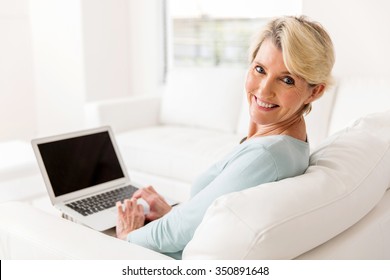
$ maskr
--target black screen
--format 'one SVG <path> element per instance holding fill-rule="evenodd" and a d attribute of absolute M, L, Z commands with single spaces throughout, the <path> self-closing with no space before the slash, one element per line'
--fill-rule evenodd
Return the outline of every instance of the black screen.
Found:
<path fill-rule="evenodd" d="M 71 138 L 38 145 L 39 150 L 55 195 L 58 196 L 124 177 L 120 164 L 109 136 L 108 132 L 102 132 L 89 135 Z"/>

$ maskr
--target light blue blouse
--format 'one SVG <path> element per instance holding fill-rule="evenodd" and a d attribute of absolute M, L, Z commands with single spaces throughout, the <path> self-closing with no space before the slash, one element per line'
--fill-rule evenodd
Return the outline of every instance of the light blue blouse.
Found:
<path fill-rule="evenodd" d="M 191 190 L 191 199 L 174 208 L 165 216 L 144 226 L 137 230 L 130 233 L 127 237 L 127 241 L 181 259 L 181 252 L 193 236 L 196 229 L 201 222 L 207 209 L 215 199 L 225 194 L 239 191 L 265 183 L 299 175 L 305 171 L 309 162 L 309 147 L 308 143 L 283 135 L 252 138 L 239 145 L 229 154 L 225 158 L 213 165 L 196 179 Z"/>

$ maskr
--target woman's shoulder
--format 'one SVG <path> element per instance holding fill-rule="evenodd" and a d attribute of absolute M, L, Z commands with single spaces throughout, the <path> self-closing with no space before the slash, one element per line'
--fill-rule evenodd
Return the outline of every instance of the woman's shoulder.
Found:
<path fill-rule="evenodd" d="M 244 141 L 239 145 L 242 150 L 246 150 L 257 149 L 262 148 L 271 151 L 279 149 L 288 149 L 293 148 L 304 151 L 309 149 L 309 145 L 308 143 L 292 137 L 287 135 L 272 135 L 268 136 L 257 137 L 251 138 Z"/>
<path fill-rule="evenodd" d="M 308 143 L 286 135 L 277 135 L 273 136 L 269 136 L 253 138 L 249 139 L 241 144 L 240 150 L 237 150 L 236 156 L 237 158 L 244 157 L 248 158 L 248 156 L 253 159 L 259 161 L 259 164 L 264 164 L 263 160 L 267 158 L 272 161 L 281 177 L 291 176 L 304 172 L 308 166 L 310 151 Z"/>
<path fill-rule="evenodd" d="M 308 143 L 294 138 L 290 136 L 282 135 L 273 135 L 271 136 L 266 136 L 250 138 L 238 145 L 222 160 L 216 165 L 222 168 L 233 161 L 248 161 L 257 162 L 260 164 L 264 164 L 264 160 L 270 160 L 274 161 L 276 165 L 284 165 L 284 162 L 294 162 L 298 161 L 308 165 L 309 151 L 309 145 Z"/>

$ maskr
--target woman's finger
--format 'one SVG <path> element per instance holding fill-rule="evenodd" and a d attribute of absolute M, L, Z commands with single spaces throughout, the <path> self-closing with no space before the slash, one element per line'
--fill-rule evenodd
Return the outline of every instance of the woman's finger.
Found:
<path fill-rule="evenodd" d="M 138 212 L 142 213 L 143 215 L 144 213 L 144 209 L 143 205 L 139 204 L 138 203 L 137 208 Z"/>
<path fill-rule="evenodd" d="M 149 185 L 151 186 L 149 186 L 146 188 L 149 192 L 156 193 L 157 193 L 155 189 L 154 190 L 153 186 Z"/>
<path fill-rule="evenodd" d="M 152 186 L 148 186 L 144 188 L 142 188 L 140 189 L 135 192 L 132 197 L 137 198 L 137 199 L 140 198 L 146 199 L 144 198 L 151 195 L 151 194 L 155 194 L 157 193 L 153 187 Z"/>
<path fill-rule="evenodd" d="M 117 211 L 118 213 L 118 217 L 123 218 L 123 209 L 122 204 L 119 200 L 118 202 L 116 202 Z"/>
<path fill-rule="evenodd" d="M 132 210 L 133 206 L 132 208 L 132 201 L 130 199 L 126 199 L 124 200 L 125 208 L 125 212 L 127 212 L 131 210 Z"/>

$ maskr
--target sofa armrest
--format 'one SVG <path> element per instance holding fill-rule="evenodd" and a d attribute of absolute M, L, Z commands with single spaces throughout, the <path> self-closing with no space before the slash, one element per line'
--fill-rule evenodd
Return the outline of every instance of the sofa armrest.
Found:
<path fill-rule="evenodd" d="M 170 259 L 169 257 L 142 247 L 115 238 L 80 225 L 44 212 L 24 203 L 18 202 L 8 202 L 0 204 L 0 259 Z"/>
<path fill-rule="evenodd" d="M 161 97 L 158 95 L 148 95 L 146 96 L 137 96 L 128 98 L 111 100 L 107 100 L 87 103 L 85 107 L 85 116 L 87 127 L 93 127 L 107 125 L 112 126 L 113 130 L 117 133 L 129 130 L 158 124 L 159 120 Z"/>

